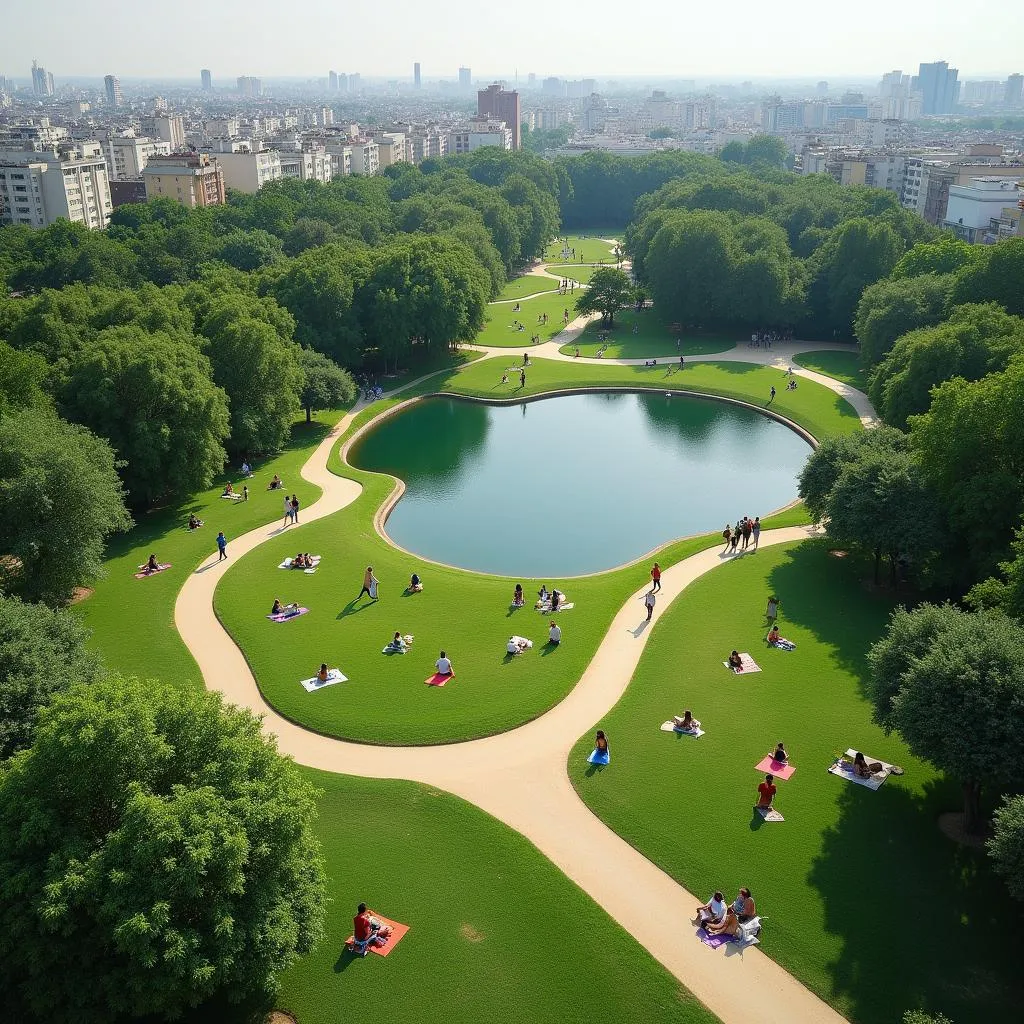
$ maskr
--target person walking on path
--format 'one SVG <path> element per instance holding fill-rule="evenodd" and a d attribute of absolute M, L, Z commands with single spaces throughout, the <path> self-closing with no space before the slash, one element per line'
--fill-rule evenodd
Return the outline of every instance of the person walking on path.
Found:
<path fill-rule="evenodd" d="M 752 534 L 752 524 L 749 517 L 745 517 L 742 523 L 742 549 L 747 550 Z"/>
<path fill-rule="evenodd" d="M 726 551 L 728 551 L 730 545 L 732 533 L 730 525 L 727 522 L 722 534 Z"/>
<path fill-rule="evenodd" d="M 647 614 L 646 621 L 651 621 L 656 602 L 656 598 L 655 591 L 652 589 L 645 594 L 645 602 Z"/>
<path fill-rule="evenodd" d="M 290 505 L 292 512 L 292 516 L 294 524 L 298 524 L 298 515 L 300 503 L 295 494 L 293 494 L 291 498 Z"/>
<path fill-rule="evenodd" d="M 284 501 L 284 519 L 283 526 L 287 526 L 290 521 L 291 521 L 293 513 L 290 499 L 285 494 Z"/>
<path fill-rule="evenodd" d="M 227 559 L 226 549 L 227 543 L 224 533 L 220 531 L 217 536 L 216 541 L 219 553 L 218 561 L 225 560 Z"/>
<path fill-rule="evenodd" d="M 754 552 L 758 549 L 759 537 L 761 530 L 761 526 L 759 517 L 755 517 L 754 521 L 751 528 L 752 536 L 754 544 Z"/>
<path fill-rule="evenodd" d="M 652 591 L 659 591 L 661 588 L 661 578 L 662 572 L 658 563 L 659 562 L 655 562 L 651 570 L 650 574 L 652 581 Z"/>
<path fill-rule="evenodd" d="M 377 600 L 377 586 L 379 581 L 374 577 L 372 566 L 368 566 L 364 575 L 362 588 L 356 600 L 358 601 L 364 593 L 373 600 Z"/>

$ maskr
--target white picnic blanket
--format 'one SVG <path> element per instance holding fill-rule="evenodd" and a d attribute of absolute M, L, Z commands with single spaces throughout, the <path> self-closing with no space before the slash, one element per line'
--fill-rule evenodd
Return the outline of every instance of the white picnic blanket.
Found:
<path fill-rule="evenodd" d="M 692 736 L 698 738 L 704 735 L 705 731 L 698 726 L 694 731 L 687 731 L 678 728 L 672 720 L 662 723 L 660 727 L 661 731 L 670 732 L 675 732 L 684 735 Z"/>
<path fill-rule="evenodd" d="M 567 602 L 563 595 L 558 607 L 554 612 L 555 614 L 574 608 L 574 602 Z M 537 609 L 543 614 L 551 613 L 552 611 L 550 599 L 542 604 L 536 605 Z"/>
<path fill-rule="evenodd" d="M 233 494 L 223 494 L 219 496 L 222 498 L 237 501 L 243 500 L 243 494 L 231 493 Z"/>
<path fill-rule="evenodd" d="M 310 679 L 302 680 L 300 682 L 304 689 L 308 692 L 313 692 L 333 684 L 347 681 L 347 677 L 342 674 L 340 670 L 336 669 L 331 669 L 328 673 L 328 677 L 326 681 L 322 681 L 316 676 Z"/>
<path fill-rule="evenodd" d="M 388 654 L 399 653 L 404 654 L 411 646 L 414 640 L 413 635 L 404 635 L 402 639 L 405 641 L 405 646 L 401 648 L 396 647 L 391 643 L 387 644 L 382 650 L 382 653 Z"/>
<path fill-rule="evenodd" d="M 850 761 L 841 760 L 833 764 L 827 771 L 832 774 L 875 791 L 879 789 L 893 769 L 893 765 L 882 762 L 882 770 L 868 778 L 857 776 L 852 769 L 852 760 L 857 752 L 852 747 L 845 752 Z M 865 755 L 865 760 L 869 765 L 879 760 Z"/>
<path fill-rule="evenodd" d="M 741 675 L 761 671 L 761 667 L 757 664 L 749 653 L 742 652 L 740 655 L 742 667 L 742 672 L 737 672 L 732 668 L 727 660 L 722 662 L 725 667 L 736 674 Z"/>

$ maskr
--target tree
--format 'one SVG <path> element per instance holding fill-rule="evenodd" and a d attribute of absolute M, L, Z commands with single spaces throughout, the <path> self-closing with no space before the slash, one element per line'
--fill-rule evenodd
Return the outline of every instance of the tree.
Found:
<path fill-rule="evenodd" d="M 32 407 L 44 407 L 49 405 L 49 399 L 44 390 L 48 374 L 48 366 L 44 359 L 32 353 L 17 351 L 0 340 L 0 415 L 9 411 Z"/>
<path fill-rule="evenodd" d="M 1024 900 L 1024 796 L 1004 797 L 1002 806 L 995 811 L 993 835 L 986 843 L 996 870 L 1004 879 L 1011 894 L 1019 900 Z"/>
<path fill-rule="evenodd" d="M 356 385 L 350 373 L 340 367 L 326 356 L 311 349 L 300 349 L 298 355 L 298 365 L 304 377 L 300 397 L 300 402 L 306 413 L 306 422 L 310 424 L 313 410 L 340 408 L 348 405 L 356 398 Z"/>
<path fill-rule="evenodd" d="M 107 442 L 43 409 L 29 409 L 0 417 L 0 549 L 5 557 L 0 560 L 0 586 L 3 592 L 57 606 L 69 601 L 77 587 L 87 585 L 100 575 L 104 541 L 110 533 L 127 530 L 133 523 L 125 508 L 123 487 L 116 471 L 114 454 Z"/>
<path fill-rule="evenodd" d="M 882 280 L 868 286 L 863 292 L 858 303 L 854 323 L 854 332 L 860 344 L 861 360 L 866 367 L 873 367 L 883 360 L 898 338 L 914 330 L 938 324 L 944 320 L 955 278 L 949 274 L 940 276 L 928 274 L 918 277 Z"/>
<path fill-rule="evenodd" d="M 89 634 L 77 616 L 62 610 L 54 611 L 39 603 L 25 603 L 14 597 L 0 597 L 0 762 L 31 744 L 39 712 L 56 692 L 63 690 L 73 681 L 92 683 L 101 676 L 101 668 L 98 657 L 86 647 Z"/>
<path fill-rule="evenodd" d="M 601 313 L 605 322 L 609 324 L 613 323 L 615 313 L 630 302 L 632 295 L 632 288 L 629 278 L 623 271 L 613 268 L 602 268 L 595 271 L 588 286 L 577 299 L 575 305 L 578 312 L 585 315 L 597 312 Z"/>
<path fill-rule="evenodd" d="M 325 894 L 321 854 L 313 830 L 315 790 L 261 731 L 259 720 L 244 709 L 226 706 L 218 694 L 113 677 L 89 685 L 75 684 L 41 712 L 33 747 L 14 758 L 0 778 L 0 982 L 9 1010 L 76 1024 L 126 1017 L 174 1018 L 216 994 L 232 1000 L 273 991 L 276 975 L 320 938 Z"/>
<path fill-rule="evenodd" d="M 744 162 L 751 165 L 762 164 L 775 168 L 782 168 L 788 155 L 789 151 L 785 141 L 776 135 L 759 134 L 750 138 L 745 148 Z"/>
<path fill-rule="evenodd" d="M 905 429 L 910 416 L 926 412 L 931 402 L 931 388 L 955 376 L 970 381 L 1004 370 L 1013 354 L 1024 353 L 1024 320 L 1008 314 L 994 302 L 983 305 L 967 305 L 955 307 L 947 321 L 937 326 L 914 331 L 901 337 L 876 369 L 869 392 L 872 400 L 885 422 Z"/>
<path fill-rule="evenodd" d="M 891 273 L 892 280 L 917 277 L 923 275 L 942 275 L 955 274 L 962 269 L 974 265 L 982 256 L 982 247 L 968 243 L 947 234 L 933 241 L 918 243 L 901 257 Z"/>
<path fill-rule="evenodd" d="M 283 258 L 283 249 L 281 240 L 268 232 L 258 229 L 246 231 L 233 231 L 226 236 L 220 246 L 219 251 L 220 258 L 238 269 L 245 271 L 252 271 L 275 262 Z"/>
<path fill-rule="evenodd" d="M 964 797 L 964 826 L 970 833 L 982 830 L 981 798 L 985 789 L 1011 793 L 1024 788 L 1024 762 L 1005 753 L 1014 749 L 1024 725 L 1024 630 L 1018 622 L 998 613 L 965 612 L 953 606 L 923 605 L 911 612 L 901 608 L 893 613 L 886 635 L 872 647 L 868 657 L 876 721 L 888 731 L 898 731 L 913 753 L 960 780 Z"/>
<path fill-rule="evenodd" d="M 1024 316 L 1024 238 L 1006 238 L 992 246 L 979 247 L 980 253 L 976 260 L 968 265 L 961 271 L 952 296 L 953 304 L 997 302 L 1009 312 Z"/>
<path fill-rule="evenodd" d="M 902 1019 L 902 1024 L 954 1024 L 951 1020 L 941 1013 L 931 1014 L 925 1012 L 921 1010 L 907 1010 Z"/>
<path fill-rule="evenodd" d="M 213 384 L 209 360 L 195 346 L 162 333 L 147 334 L 136 327 L 118 327 L 101 331 L 88 349 L 78 353 L 70 365 L 68 379 L 58 398 L 61 413 L 108 438 L 123 463 L 122 474 L 133 503 L 146 504 L 164 496 L 186 494 L 208 487 L 227 459 L 223 444 L 229 433 L 228 401 L 222 389 Z"/>
<path fill-rule="evenodd" d="M 1024 620 L 1024 526 L 1016 532 L 1011 548 L 1011 558 L 999 563 L 998 569 L 1002 578 L 993 576 L 978 583 L 968 592 L 965 599 L 968 605 L 978 610 L 997 608 L 1014 617 Z"/>

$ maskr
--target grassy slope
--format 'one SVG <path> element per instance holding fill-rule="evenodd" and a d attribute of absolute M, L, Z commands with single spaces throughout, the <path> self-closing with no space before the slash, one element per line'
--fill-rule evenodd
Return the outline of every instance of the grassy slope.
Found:
<path fill-rule="evenodd" d="M 553 292 L 536 298 L 521 300 L 521 311 L 513 311 L 513 305 L 506 302 L 488 304 L 484 327 L 472 343 L 478 345 L 528 349 L 531 345 L 530 336 L 539 335 L 542 342 L 548 341 L 564 329 L 563 312 L 568 308 L 570 320 L 577 315 L 574 307 L 576 294 L 563 296 Z M 545 326 L 537 323 L 537 316 L 546 312 L 550 318 Z M 514 320 L 524 325 L 524 331 L 520 332 L 512 326 Z"/>
<path fill-rule="evenodd" d="M 671 332 L 665 320 L 653 308 L 640 311 L 626 309 L 617 313 L 605 353 L 605 358 L 656 358 L 677 359 L 680 352 L 685 356 L 721 352 L 735 347 L 739 334 L 683 332 L 681 349 L 677 344 L 678 336 Z M 595 357 L 603 343 L 598 340 L 598 334 L 607 330 L 598 320 L 587 326 L 578 343 L 583 357 Z M 576 343 L 561 348 L 563 354 L 572 354 Z M 633 334 L 633 326 L 637 325 L 637 333 Z"/>
<path fill-rule="evenodd" d="M 548 271 L 561 277 L 585 284 L 589 283 L 594 273 L 602 267 L 583 264 L 555 264 L 547 266 Z"/>
<path fill-rule="evenodd" d="M 614 249 L 614 242 L 608 242 L 604 239 L 622 239 L 622 230 L 606 231 L 602 229 L 589 229 L 582 232 L 568 236 L 568 248 L 577 250 L 575 262 L 592 263 L 602 260 L 611 261 Z M 549 244 L 545 252 L 545 259 L 551 263 L 562 261 L 563 240 L 559 238 Z M 579 260 L 582 254 L 583 260 Z"/>
<path fill-rule="evenodd" d="M 1010 980 L 1024 947 L 1011 925 L 1020 918 L 978 856 L 943 840 L 934 823 L 939 811 L 957 806 L 957 793 L 929 767 L 909 755 L 901 740 L 874 726 L 863 690 L 864 654 L 883 628 L 890 604 L 861 588 L 856 567 L 829 557 L 826 545 L 810 543 L 768 550 L 733 561 L 698 581 L 679 598 L 655 629 L 629 688 L 617 707 L 601 722 L 616 753 L 611 770 L 589 775 L 584 759 L 593 744 L 590 734 L 580 738 L 569 759 L 570 778 L 590 808 L 632 844 L 697 894 L 749 885 L 767 922 L 763 950 L 858 1023 L 888 1024 L 919 1003 L 944 1012 L 960 1024 L 1011 1016 L 1019 1006 L 1019 984 Z M 782 738 L 798 771 L 778 788 L 777 804 L 787 822 L 757 828 L 750 811 L 759 777 L 752 766 Z M 834 778 L 824 770 L 847 745 L 907 768 L 904 778 L 889 778 L 877 794 Z M 782 631 L 799 645 L 792 654 L 764 648 L 762 615 L 768 593 L 782 597 Z M 708 732 L 699 741 L 660 732 L 658 724 L 690 707 Z M 751 651 L 764 670 L 761 674 L 733 677 L 719 663 L 732 648 Z"/>
<path fill-rule="evenodd" d="M 859 356 L 855 350 L 847 352 L 831 350 L 805 352 L 794 357 L 794 362 L 798 365 L 810 370 L 830 376 L 866 393 L 870 385 L 867 376 L 861 368 Z"/>
<path fill-rule="evenodd" d="M 459 1024 L 518 1021 L 586 1024 L 597 1019 L 710 1024 L 716 1019 L 690 996 L 621 929 L 525 839 L 471 805 L 449 795 L 409 783 L 364 780 L 309 771 L 322 791 L 318 829 L 327 854 L 329 882 L 328 934 L 317 950 L 285 974 L 277 1004 L 294 1012 L 302 1024 L 346 1024 L 361 1010 L 403 1024 L 441 1018 Z M 388 958 L 354 959 L 341 951 L 360 899 L 387 916 L 411 925 L 411 930 Z"/>
<path fill-rule="evenodd" d="M 558 281 L 541 275 L 533 274 L 528 274 L 513 279 L 507 282 L 498 297 L 498 301 L 520 299 L 527 295 L 547 291 L 555 291 L 559 286 Z"/>

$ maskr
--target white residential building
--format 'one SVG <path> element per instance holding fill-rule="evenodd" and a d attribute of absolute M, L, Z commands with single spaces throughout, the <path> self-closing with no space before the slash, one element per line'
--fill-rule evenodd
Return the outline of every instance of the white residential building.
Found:
<path fill-rule="evenodd" d="M 225 187 L 247 193 L 254 193 L 269 181 L 279 180 L 282 176 L 281 155 L 276 149 L 256 152 L 229 152 L 218 153 L 217 159 L 224 176 Z"/>
<path fill-rule="evenodd" d="M 321 182 L 329 182 L 333 176 L 332 159 L 322 145 L 312 145 L 307 143 L 300 149 L 285 149 L 279 150 L 281 178 L 296 178 L 300 180 L 313 180 Z"/>
<path fill-rule="evenodd" d="M 106 139 L 104 148 L 111 180 L 139 179 L 150 158 L 155 155 L 165 155 L 171 152 L 170 144 L 166 141 L 147 138 L 113 136 Z"/>
<path fill-rule="evenodd" d="M 347 141 L 351 151 L 351 169 L 349 173 L 363 175 L 372 175 L 377 173 L 380 167 L 379 156 L 379 148 L 377 143 L 371 139 L 359 138 L 354 138 Z"/>
<path fill-rule="evenodd" d="M 960 238 L 971 243 L 990 243 L 997 239 L 998 233 L 993 227 L 993 221 L 997 224 L 1003 216 L 1003 209 L 1016 204 L 1020 179 L 972 177 L 968 184 L 952 184 L 949 189 L 948 205 L 943 226 L 953 230 Z"/>
<path fill-rule="evenodd" d="M 449 131 L 448 140 L 448 152 L 455 154 L 468 153 L 485 146 L 496 146 L 508 150 L 512 150 L 512 132 L 503 121 L 486 121 L 472 120 L 466 124 L 457 126 Z"/>
<path fill-rule="evenodd" d="M 168 143 L 172 152 L 183 149 L 185 144 L 185 135 L 183 119 L 180 115 L 158 115 L 153 117 L 153 124 L 156 135 L 162 140 Z"/>
<path fill-rule="evenodd" d="M 56 152 L 34 153 L 10 151 L 0 152 L 0 224 L 21 224 L 40 229 L 62 218 L 96 230 L 106 227 L 112 210 L 107 165 L 99 142 L 86 142 Z"/>

